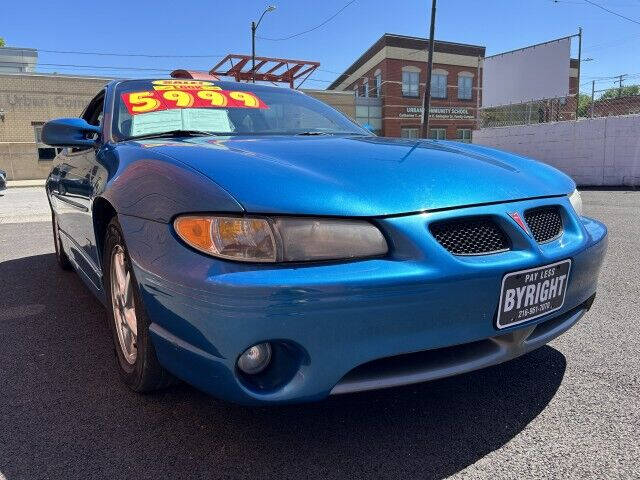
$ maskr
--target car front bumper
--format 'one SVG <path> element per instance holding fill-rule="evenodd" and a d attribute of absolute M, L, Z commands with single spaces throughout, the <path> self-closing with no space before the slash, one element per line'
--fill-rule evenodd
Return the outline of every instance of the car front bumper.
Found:
<path fill-rule="evenodd" d="M 597 278 L 607 247 L 606 226 L 592 219 L 576 216 L 566 197 L 542 199 L 378 219 L 374 220 L 387 237 L 391 248 L 387 257 L 350 262 L 300 265 L 253 265 L 222 261 L 196 253 L 181 244 L 168 225 L 125 216 L 120 218 L 142 296 L 152 323 L 150 328 L 160 362 L 176 376 L 217 397 L 240 403 L 277 403 L 319 400 L 329 395 L 393 386 L 450 376 L 504 361 L 543 345 L 572 326 L 588 310 L 596 292 Z M 495 323 L 502 277 L 507 273 L 571 258 L 572 262 L 563 308 L 526 323 L 498 330 Z M 464 215 L 495 215 L 512 240 L 512 250 L 503 253 L 470 257 L 453 256 L 440 246 L 428 231 L 429 222 Z M 564 234 L 558 239 L 540 246 L 523 232 L 506 214 L 548 204 L 561 205 L 564 212 Z M 268 375 L 257 379 L 246 378 L 235 369 L 238 356 L 247 348 L 262 341 L 272 341 L 278 348 Z"/>

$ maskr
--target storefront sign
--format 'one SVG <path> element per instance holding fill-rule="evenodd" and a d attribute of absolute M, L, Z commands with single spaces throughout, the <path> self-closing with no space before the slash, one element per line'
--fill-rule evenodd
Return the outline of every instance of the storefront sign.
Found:
<path fill-rule="evenodd" d="M 10 111 L 17 111 L 26 109 L 55 107 L 62 108 L 76 108 L 81 109 L 85 107 L 91 98 L 91 94 L 78 98 L 71 94 L 65 96 L 61 95 L 51 95 L 47 93 L 29 94 L 18 94 L 0 93 L 0 108 Z"/>
<path fill-rule="evenodd" d="M 431 107 L 429 118 L 452 119 L 475 119 L 474 114 L 470 112 L 468 108 L 464 107 Z M 422 117 L 423 107 L 415 107 L 405 107 L 405 111 L 399 114 L 399 118 L 418 118 Z"/>

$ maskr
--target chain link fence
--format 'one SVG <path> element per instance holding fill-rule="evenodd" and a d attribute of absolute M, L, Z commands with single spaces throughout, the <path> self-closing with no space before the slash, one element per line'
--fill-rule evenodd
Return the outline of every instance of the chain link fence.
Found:
<path fill-rule="evenodd" d="M 579 108 L 579 117 L 587 117 L 591 118 L 596 117 L 614 116 L 640 114 L 640 95 L 628 95 L 616 97 L 608 97 L 585 101 L 581 100 Z"/>
<path fill-rule="evenodd" d="M 478 120 L 479 128 L 484 128 L 510 126 L 562 121 L 575 120 L 576 116 L 575 101 L 575 96 L 565 97 L 533 101 L 525 103 L 508 105 L 488 108 L 481 108 L 478 113 Z"/>
<path fill-rule="evenodd" d="M 640 84 L 621 87 L 596 90 L 592 89 L 591 95 L 580 93 L 577 99 L 579 106 L 576 110 L 576 94 L 565 97 L 533 101 L 525 103 L 488 108 L 481 108 L 478 113 L 478 128 L 484 128 L 564 121 L 573 121 L 582 118 L 591 118 L 640 114 Z"/>

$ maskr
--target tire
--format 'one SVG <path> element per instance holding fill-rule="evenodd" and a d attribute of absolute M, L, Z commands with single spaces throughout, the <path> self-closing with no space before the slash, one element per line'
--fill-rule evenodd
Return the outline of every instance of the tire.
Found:
<path fill-rule="evenodd" d="M 150 321 L 145 311 L 131 264 L 131 262 L 117 217 L 113 217 L 107 228 L 104 241 L 103 262 L 103 275 L 107 304 L 108 318 L 115 349 L 117 367 L 124 383 L 132 390 L 138 392 L 149 392 L 166 387 L 174 383 L 175 379 L 159 364 L 149 332 Z"/>
<path fill-rule="evenodd" d="M 58 264 L 61 269 L 67 271 L 72 270 L 72 266 L 61 242 L 59 228 L 56 215 L 52 211 L 52 227 L 55 252 L 56 259 Z"/>

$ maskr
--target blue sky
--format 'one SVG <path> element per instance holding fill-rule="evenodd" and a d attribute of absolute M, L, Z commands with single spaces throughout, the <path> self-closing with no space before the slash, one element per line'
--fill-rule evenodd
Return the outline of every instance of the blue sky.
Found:
<path fill-rule="evenodd" d="M 122 70 L 123 67 L 168 69 L 179 68 L 208 69 L 216 62 L 215 56 L 230 53 L 250 53 L 250 21 L 258 17 L 268 2 L 254 1 L 216 2 L 146 0 L 97 2 L 30 0 L 27 8 L 20 2 L 4 2 L 0 19 L 0 34 L 10 46 L 34 47 L 43 50 L 63 50 L 164 55 L 211 55 L 211 58 L 150 58 L 40 53 L 40 71 L 127 76 L 153 76 L 154 72 Z M 583 58 L 592 57 L 593 61 L 583 63 L 582 90 L 589 91 L 591 78 L 598 77 L 597 88 L 608 88 L 614 81 L 599 78 L 622 74 L 637 74 L 636 81 L 631 75 L 626 83 L 640 82 L 640 25 L 603 11 L 581 0 L 438 0 L 436 39 L 486 45 L 488 55 L 575 33 L 580 25 L 584 28 Z M 351 63 L 385 32 L 427 37 L 431 0 L 357 0 L 324 27 L 294 39 L 283 41 L 257 40 L 257 54 L 320 61 L 321 68 L 305 86 L 323 88 Z M 270 0 L 278 8 L 265 16 L 257 34 L 266 37 L 281 37 L 314 27 L 345 5 L 347 0 L 304 1 Z M 640 0 L 592 0 L 604 6 L 640 22 Z M 85 65 L 90 68 L 57 66 L 60 64 Z M 114 69 L 94 68 L 99 67 L 118 67 Z"/>

